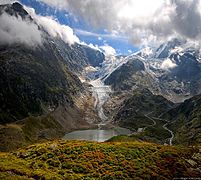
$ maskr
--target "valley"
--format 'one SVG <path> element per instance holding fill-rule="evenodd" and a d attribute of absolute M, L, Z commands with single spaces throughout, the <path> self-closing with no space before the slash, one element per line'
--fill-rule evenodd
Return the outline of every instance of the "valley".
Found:
<path fill-rule="evenodd" d="M 122 135 L 126 135 L 131 134 L 130 130 L 125 128 L 119 127 L 116 125 L 112 124 L 110 119 L 105 115 L 103 107 L 104 103 L 108 101 L 110 97 L 109 93 L 112 93 L 110 86 L 104 85 L 103 80 L 102 82 L 102 77 L 97 78 L 99 79 L 90 79 L 88 83 L 88 84 L 92 86 L 90 89 L 91 93 L 92 91 L 92 96 L 94 99 L 94 109 L 97 113 L 97 114 L 100 119 L 100 121 L 96 124 L 93 125 L 97 125 L 98 129 L 85 130 L 79 131 L 74 131 L 66 134 L 63 138 L 63 139 L 68 140 L 88 140 L 92 141 L 103 142 L 113 137 L 113 136 Z M 89 72 L 90 76 L 95 78 L 95 74 L 99 74 L 101 73 L 96 71 L 94 72 Z M 87 77 L 87 79 L 90 78 L 90 77 Z M 90 122 L 94 123 L 94 121 Z"/>

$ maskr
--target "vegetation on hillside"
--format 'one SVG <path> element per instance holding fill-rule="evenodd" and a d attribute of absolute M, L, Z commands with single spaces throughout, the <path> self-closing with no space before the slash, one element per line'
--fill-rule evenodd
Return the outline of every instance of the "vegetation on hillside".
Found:
<path fill-rule="evenodd" d="M 166 179 L 170 179 L 178 177 L 199 177 L 200 173 L 197 168 L 200 168 L 201 160 L 201 155 L 198 149 L 194 148 L 190 148 L 166 146 L 143 142 L 132 142 L 100 143 L 81 141 L 52 141 L 45 143 L 32 145 L 28 147 L 12 153 L 0 153 L 0 179 L 70 179 L 149 179 L 153 178 Z"/>
<path fill-rule="evenodd" d="M 32 144 L 32 143 L 39 142 L 53 138 L 57 138 L 61 137 L 64 133 L 64 130 L 62 126 L 51 116 L 45 116 L 41 117 L 30 117 L 12 124 L 2 125 L 0 127 L 0 142 L 1 146 L 0 147 L 0 151 L 9 151 Z"/>
<path fill-rule="evenodd" d="M 121 103 L 119 103 L 119 108 L 116 108 L 116 112 L 111 115 L 114 123 L 119 125 L 120 126 L 131 129 L 132 130 L 137 133 L 137 137 L 136 134 L 135 136 L 142 140 L 148 140 L 157 143 L 163 143 L 161 144 L 167 143 L 168 138 L 172 137 L 171 136 L 171 135 L 163 126 L 166 122 L 167 121 L 156 119 L 162 114 L 163 114 L 173 107 L 175 105 L 172 102 L 159 95 L 155 95 L 151 93 L 148 89 L 137 89 L 131 93 L 126 97 L 124 101 L 121 101 Z"/>
<path fill-rule="evenodd" d="M 196 144 L 200 144 L 201 142 L 201 95 L 197 95 L 185 101 L 175 108 L 171 110 L 164 114 L 162 118 L 168 119 L 171 122 L 168 127 L 174 131 L 175 133 L 174 143 L 179 144 L 189 145 Z"/>

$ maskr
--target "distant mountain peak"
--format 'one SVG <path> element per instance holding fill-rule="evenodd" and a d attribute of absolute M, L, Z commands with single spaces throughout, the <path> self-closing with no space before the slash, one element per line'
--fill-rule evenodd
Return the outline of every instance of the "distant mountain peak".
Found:
<path fill-rule="evenodd" d="M 18 2 L 14 2 L 12 5 L 12 6 L 16 11 L 20 11 L 20 10 L 24 9 L 22 4 L 21 4 Z"/>
<path fill-rule="evenodd" d="M 32 20 L 31 16 L 28 13 L 24 8 L 23 5 L 18 2 L 13 2 L 15 3 L 9 4 L 0 5 L 0 15 L 5 12 L 10 15 L 12 16 L 16 16 L 16 17 L 20 16 L 22 19 L 29 18 L 31 20 Z"/>

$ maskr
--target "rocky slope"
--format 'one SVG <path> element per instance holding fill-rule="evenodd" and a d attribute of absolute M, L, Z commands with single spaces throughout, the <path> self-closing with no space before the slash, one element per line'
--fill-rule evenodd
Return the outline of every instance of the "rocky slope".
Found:
<path fill-rule="evenodd" d="M 142 123 L 144 122 L 139 121 L 139 117 L 141 117 L 145 119 L 149 119 L 146 121 L 150 122 L 150 119 L 147 118 L 146 115 L 154 116 L 155 117 L 159 116 L 165 112 L 169 109 L 171 109 L 174 105 L 175 104 L 167 100 L 163 97 L 158 95 L 153 95 L 149 90 L 145 89 L 143 90 L 136 90 L 131 94 L 129 98 L 126 98 L 119 109 L 118 112 L 114 118 L 114 122 L 119 122 L 124 124 L 124 126 L 130 127 L 132 126 L 136 131 L 139 127 L 143 127 Z M 130 120 L 130 123 L 126 122 L 125 123 L 123 122 L 125 119 Z"/>
<path fill-rule="evenodd" d="M 138 88 L 148 88 L 152 93 L 161 95 L 172 101 L 176 102 L 180 102 L 188 98 L 200 93 L 201 69 L 200 56 L 199 51 L 197 48 L 175 39 L 163 45 L 161 45 L 157 50 L 149 49 L 149 51 L 146 49 L 139 52 L 129 56 L 124 59 L 124 63 L 116 69 L 105 79 L 105 83 L 112 86 L 112 88 L 116 91 L 132 90 Z M 140 63 L 142 65 L 139 67 Z"/>
<path fill-rule="evenodd" d="M 55 44 L 55 48 L 57 49 L 64 60 L 69 69 L 79 75 L 81 75 L 81 74 L 84 69 L 85 68 L 89 66 L 97 67 L 101 67 L 101 65 L 103 62 L 105 58 L 104 54 L 101 52 L 97 50 L 91 48 L 86 45 L 83 45 L 76 43 L 72 45 L 69 45 L 60 39 L 54 39 Z"/>
<path fill-rule="evenodd" d="M 141 89 L 135 89 L 131 94 L 126 93 L 125 96 L 119 95 L 112 97 L 105 105 L 105 109 L 109 109 L 108 116 L 111 117 L 113 123 L 120 126 L 133 130 L 133 134 L 131 139 L 138 139 L 155 142 L 164 144 L 165 143 L 170 144 L 169 139 L 171 135 L 164 127 L 166 123 L 165 121 L 158 119 L 159 117 L 175 106 L 175 104 L 169 101 L 162 96 L 154 95 L 147 89 L 139 90 Z M 120 99 L 117 99 L 117 96 L 119 96 Z"/>
<path fill-rule="evenodd" d="M 0 113 L 0 122 L 4 123 L 21 119 L 28 116 L 28 114 L 39 115 L 46 111 L 52 111 L 60 105 L 73 105 L 73 97 L 74 97 L 84 90 L 83 86 L 76 75 L 72 71 L 77 73 L 83 70 L 85 66 L 92 65 L 97 66 L 101 64 L 105 56 L 100 52 L 85 46 L 77 44 L 70 46 L 60 39 L 58 38 L 53 38 L 44 31 L 42 27 L 38 26 L 41 30 L 41 32 L 45 38 L 42 47 L 31 48 L 21 44 L 7 45 L 0 45 L 0 71 L 1 73 L 0 84 L 2 88 L 0 94 L 1 94 L 0 99 L 1 106 Z M 14 16 L 20 16 L 23 18 L 28 18 L 32 21 L 34 21 L 19 3 L 15 3 L 11 5 L 4 5 L 0 7 L 2 13 L 2 11 Z"/>
<path fill-rule="evenodd" d="M 153 95 L 150 91 L 146 89 L 142 90 L 137 89 L 133 91 L 133 93 L 120 94 L 113 95 L 111 99 L 104 106 L 107 111 L 107 115 L 111 118 L 113 123 L 123 127 L 125 127 L 134 131 L 133 135 L 129 136 L 122 136 L 115 138 L 119 141 L 132 141 L 137 139 L 149 141 L 159 143 L 191 145 L 200 144 L 201 134 L 201 96 L 199 95 L 193 97 L 179 104 L 175 104 L 161 96 L 157 95 Z"/>
<path fill-rule="evenodd" d="M 193 46 L 188 44 L 184 41 L 173 39 L 173 40 L 162 45 L 155 50 L 151 49 L 144 49 L 137 53 L 121 59 L 116 58 L 114 65 L 112 65 L 112 60 L 107 62 L 105 70 L 109 70 L 106 74 L 103 79 L 106 85 L 111 85 L 113 92 L 111 94 L 111 98 L 104 106 L 105 112 L 114 124 L 115 124 L 132 129 L 136 132 L 130 137 L 124 139 L 126 140 L 139 139 L 153 141 L 158 143 L 179 144 L 193 144 L 200 143 L 200 121 L 199 110 L 200 112 L 199 102 L 196 102 L 197 108 L 194 107 L 192 101 L 199 101 L 195 97 L 182 103 L 181 102 L 197 94 L 200 94 L 201 80 L 201 66 L 199 49 Z M 186 115 L 186 111 L 189 111 L 190 116 Z"/>
<path fill-rule="evenodd" d="M 52 111 L 56 109 L 60 105 L 73 104 L 73 96 L 74 96 L 83 90 L 82 85 L 77 76 L 71 72 L 58 52 L 53 49 L 55 49 L 54 45 L 47 43 L 49 44 L 44 44 L 44 49 L 31 50 L 21 46 L 5 47 L 0 47 L 0 64 L 1 62 L 0 71 L 1 73 L 0 84 L 2 88 L 0 93 L 1 113 L 1 123 L 6 123 L 18 120 L 26 117 L 30 114 L 35 115 L 39 115 L 45 112 Z"/>

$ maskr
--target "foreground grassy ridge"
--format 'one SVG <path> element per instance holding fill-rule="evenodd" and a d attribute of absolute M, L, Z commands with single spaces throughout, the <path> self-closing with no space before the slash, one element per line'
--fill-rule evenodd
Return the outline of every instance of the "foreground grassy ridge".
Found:
<path fill-rule="evenodd" d="M 148 179 L 156 177 L 160 179 L 170 179 L 174 177 L 199 177 L 200 174 L 195 169 L 199 167 L 200 159 L 192 160 L 192 158 L 197 153 L 195 149 L 177 147 L 163 146 L 155 144 L 142 142 L 132 142 L 100 143 L 80 141 L 51 141 L 51 142 L 33 145 L 13 153 L 4 153 L 0 154 L 0 179 L 39 179 L 43 178 L 48 179 L 134 179 Z"/>

